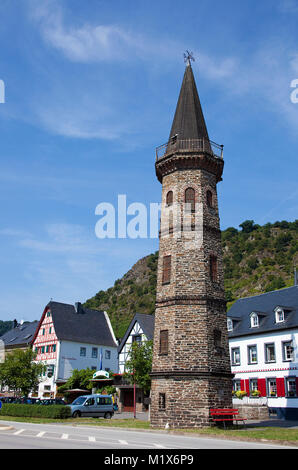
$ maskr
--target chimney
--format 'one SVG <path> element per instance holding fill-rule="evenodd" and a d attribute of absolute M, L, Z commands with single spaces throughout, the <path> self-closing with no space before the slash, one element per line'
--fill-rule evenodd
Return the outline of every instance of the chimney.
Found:
<path fill-rule="evenodd" d="M 13 328 L 16 328 L 18 325 L 18 323 L 16 319 L 14 319 L 13 322 Z"/>
<path fill-rule="evenodd" d="M 82 311 L 82 307 L 80 302 L 76 302 L 75 305 L 75 310 L 77 314 L 83 313 Z"/>

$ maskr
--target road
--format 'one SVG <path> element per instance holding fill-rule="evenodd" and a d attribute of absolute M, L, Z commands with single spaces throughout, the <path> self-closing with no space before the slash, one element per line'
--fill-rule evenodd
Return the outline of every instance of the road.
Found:
<path fill-rule="evenodd" d="M 236 441 L 192 436 L 174 435 L 160 432 L 134 431 L 122 429 L 91 426 L 76 426 L 60 424 L 43 424 L 23 423 L 7 421 L 1 421 L 0 426 L 12 426 L 14 429 L 6 430 L 0 429 L 0 449 L 137 449 L 151 449 L 152 451 L 160 449 L 244 449 L 289 449 L 289 446 L 284 446 L 267 443 L 260 443 Z"/>

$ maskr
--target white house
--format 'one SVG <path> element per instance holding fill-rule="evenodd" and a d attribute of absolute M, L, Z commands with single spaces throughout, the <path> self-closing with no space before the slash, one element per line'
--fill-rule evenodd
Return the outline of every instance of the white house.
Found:
<path fill-rule="evenodd" d="M 256 400 L 256 396 L 260 394 L 260 400 L 267 405 L 271 413 L 276 414 L 279 418 L 292 419 L 298 419 L 298 284 L 292 287 L 266 293 L 261 295 L 240 299 L 234 303 L 229 311 L 227 320 L 232 373 L 235 374 L 233 383 L 234 391 L 241 390 L 247 392 L 246 401 L 252 403 Z"/>
<path fill-rule="evenodd" d="M 37 353 L 36 361 L 45 363 L 47 369 L 39 384 L 38 397 L 43 398 L 56 396 L 58 386 L 64 383 L 71 376 L 74 369 L 85 369 L 113 371 L 118 371 L 118 363 L 117 342 L 108 316 L 106 312 L 88 309 L 84 308 L 80 303 L 72 305 L 51 301 L 45 308 L 41 318 L 32 343 L 33 350 Z"/>
<path fill-rule="evenodd" d="M 141 314 L 137 313 L 133 318 L 121 342 L 118 347 L 119 370 L 119 374 L 123 374 L 126 370 L 125 365 L 130 356 L 131 347 L 134 342 L 142 343 L 153 339 L 154 329 L 154 315 Z M 119 401 L 120 411 L 133 411 L 134 401 L 134 393 L 133 386 L 128 384 L 123 383 L 117 386 L 120 396 Z M 136 387 L 136 405 L 137 411 L 141 411 L 147 406 L 144 402 L 144 395 L 142 390 Z"/>

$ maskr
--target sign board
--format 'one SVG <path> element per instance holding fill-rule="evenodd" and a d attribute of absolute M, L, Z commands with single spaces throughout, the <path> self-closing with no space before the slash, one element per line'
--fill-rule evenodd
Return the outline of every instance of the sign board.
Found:
<path fill-rule="evenodd" d="M 110 378 L 109 377 L 109 372 L 101 370 L 97 371 L 93 374 L 93 379 L 100 377 Z"/>

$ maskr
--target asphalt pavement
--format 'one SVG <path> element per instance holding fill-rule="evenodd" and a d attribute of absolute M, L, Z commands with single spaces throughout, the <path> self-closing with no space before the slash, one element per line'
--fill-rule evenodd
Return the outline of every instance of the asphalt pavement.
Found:
<path fill-rule="evenodd" d="M 169 449 L 173 450 L 184 449 L 288 449 L 291 447 L 277 444 L 241 441 L 201 436 L 173 434 L 163 431 L 153 430 L 155 431 L 141 431 L 129 429 L 113 428 L 79 425 L 54 424 L 42 424 L 6 421 L 1 421 L 1 428 L 8 426 L 6 430 L 0 429 L 0 449 L 107 449 L 120 449 L 124 450 L 133 449 L 138 450 L 143 449 L 153 453 L 158 450 Z"/>

